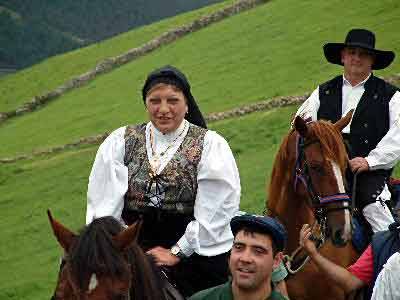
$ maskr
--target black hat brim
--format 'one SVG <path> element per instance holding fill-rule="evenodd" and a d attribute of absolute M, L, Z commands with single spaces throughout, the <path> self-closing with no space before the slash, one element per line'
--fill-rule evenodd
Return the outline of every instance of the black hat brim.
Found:
<path fill-rule="evenodd" d="M 344 43 L 328 43 L 323 46 L 324 54 L 328 62 L 339 65 L 343 65 L 341 58 L 341 51 L 346 47 L 356 47 L 368 50 L 369 51 L 374 54 L 375 58 L 372 67 L 373 70 L 378 70 L 383 69 L 387 67 L 391 64 L 395 57 L 395 53 L 391 51 L 378 50 L 373 48 L 367 47 L 363 44 L 352 43 L 348 44 Z"/>

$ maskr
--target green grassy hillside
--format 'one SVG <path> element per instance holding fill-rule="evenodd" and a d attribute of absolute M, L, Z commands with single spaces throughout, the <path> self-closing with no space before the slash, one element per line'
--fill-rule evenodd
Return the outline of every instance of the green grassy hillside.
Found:
<path fill-rule="evenodd" d="M 46 209 L 50 208 L 56 217 L 75 229 L 79 228 L 84 222 L 87 180 L 97 147 L 82 148 L 56 155 L 39 158 L 32 161 L 25 161 L 10 165 L 2 165 L 0 171 L 0 222 L 2 242 L 0 246 L 0 299 L 48 299 L 55 283 L 58 259 L 61 252 L 52 234 L 47 220 Z M 265 177 L 270 171 L 273 157 L 282 136 L 288 129 L 287 119 L 294 112 L 295 108 L 287 108 L 276 111 L 257 113 L 242 118 L 214 123 L 210 128 L 224 135 L 230 142 L 233 151 L 238 161 L 243 188 L 243 202 L 242 209 L 261 213 L 264 206 L 264 195 Z M 260 128 L 256 132 L 253 128 Z"/>
<path fill-rule="evenodd" d="M 48 299 L 55 285 L 58 260 L 61 252 L 48 224 L 46 211 L 49 207 L 55 216 L 67 225 L 76 230 L 84 224 L 85 218 L 87 179 L 98 146 L 89 146 L 62 153 L 8 165 L 2 165 L 0 169 L 0 222 L 2 242 L 0 246 L 0 299 L 25 299 L 34 300 Z M 261 112 L 238 118 L 213 123 L 210 127 L 224 136 L 229 142 L 238 164 L 242 187 L 241 210 L 262 214 L 265 204 L 265 194 L 266 178 L 269 178 L 275 154 L 284 135 L 288 132 L 289 126 L 288 121 L 297 107 L 289 107 L 266 112 Z M 400 176 L 398 169 L 396 176 Z"/>
<path fill-rule="evenodd" d="M 377 32 L 377 48 L 400 50 L 395 38 L 400 24 L 398 1 L 322 1 L 274 0 L 268 3 L 197 32 L 97 79 L 87 86 L 69 93 L 40 110 L 12 120 L 0 125 L 0 157 L 11 156 L 74 141 L 79 138 L 111 130 L 127 123 L 135 123 L 146 119 L 140 92 L 145 75 L 155 67 L 169 63 L 182 68 L 192 82 L 193 92 L 205 113 L 220 111 L 274 96 L 300 94 L 312 90 L 319 83 L 340 72 L 340 68 L 326 63 L 322 55 L 322 43 L 329 41 L 341 41 L 350 27 L 367 27 Z M 53 155 L 44 156 L 11 164 L 0 164 L 0 221 L 2 242 L 0 246 L 0 299 L 11 300 L 22 299 L 37 300 L 48 299 L 55 285 L 58 260 L 61 252 L 52 234 L 47 220 L 46 209 L 51 208 L 55 216 L 75 230 L 84 224 L 87 181 L 97 146 L 85 146 Z M 265 204 L 265 182 L 269 178 L 274 156 L 282 137 L 288 130 L 290 117 L 297 107 L 288 107 L 266 112 L 261 112 L 234 119 L 229 119 L 210 124 L 210 128 L 217 131 L 228 139 L 238 163 L 242 186 L 241 209 L 261 214 Z M 128 49 L 118 45 L 129 45 L 129 39 L 123 40 L 132 32 L 115 39 L 115 50 L 112 42 L 99 51 L 85 49 L 63 57 L 64 61 L 48 60 L 40 72 L 32 70 L 28 77 L 5 83 L 1 80 L 1 89 L 11 95 L 21 90 L 28 96 L 52 87 L 51 76 L 63 81 L 62 68 L 70 68 L 71 74 L 82 73 L 89 67 L 77 67 L 93 57 L 107 51 L 106 57 Z M 398 60 L 389 69 L 377 75 L 387 75 L 400 72 L 400 64 Z M 142 34 L 142 41 L 148 40 L 148 36 Z M 17 97 L 9 103 L 17 105 Z M 166 21 L 165 28 L 173 26 Z M 29 85 L 31 81 L 36 81 L 37 85 Z"/>
<path fill-rule="evenodd" d="M 55 56 L 32 67 L 0 79 L 0 111 L 3 112 L 13 110 L 33 97 L 54 89 L 73 77 L 84 73 L 106 58 L 117 56 L 131 49 L 139 46 L 158 36 L 164 32 L 192 21 L 201 16 L 206 15 L 232 3 L 234 1 L 230 0 L 215 5 L 206 7 L 136 29 L 107 40 L 61 55 Z"/>
<path fill-rule="evenodd" d="M 400 46 L 393 37 L 397 35 L 396 28 L 400 28 L 400 19 L 397 14 L 400 3 L 391 1 L 376 2 L 310 1 L 281 0 L 270 2 L 194 33 L 99 78 L 82 88 L 69 93 L 35 113 L 13 119 L 0 126 L 0 138 L 4 145 L 0 150 L 0 157 L 13 155 L 23 152 L 29 152 L 38 147 L 47 147 L 71 142 L 83 136 L 99 133 L 118 127 L 122 124 L 144 120 L 145 116 L 140 91 L 145 76 L 151 69 L 167 63 L 176 65 L 186 72 L 192 83 L 194 95 L 199 99 L 200 105 L 204 112 L 222 111 L 239 105 L 278 95 L 300 94 L 313 89 L 316 85 L 341 71 L 340 67 L 328 64 L 323 57 L 322 44 L 328 41 L 342 41 L 349 28 L 365 26 L 377 32 L 378 39 L 377 46 L 400 52 Z M 377 74 L 383 75 L 400 72 L 400 63 L 398 59 L 390 68 Z M 313 22 L 310 22 L 309 11 L 313 11 Z"/>

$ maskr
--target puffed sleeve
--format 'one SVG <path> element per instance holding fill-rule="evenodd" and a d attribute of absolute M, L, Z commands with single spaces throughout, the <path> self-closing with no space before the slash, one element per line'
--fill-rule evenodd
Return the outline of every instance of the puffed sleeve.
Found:
<path fill-rule="evenodd" d="M 388 131 L 378 144 L 375 149 L 370 152 L 366 158 L 371 170 L 382 169 L 390 169 L 394 167 L 399 160 L 400 156 L 400 92 L 397 91 L 393 96 L 389 103 L 389 111 L 390 127 Z"/>
<path fill-rule="evenodd" d="M 238 169 L 232 152 L 227 142 L 219 135 L 216 132 L 208 131 L 205 136 L 204 145 L 201 159 L 198 168 L 198 177 L 197 175 L 198 187 L 194 209 L 194 214 L 195 220 L 189 223 L 183 236 L 178 242 L 178 245 L 184 254 L 189 256 L 194 252 L 200 255 L 209 256 L 217 255 L 229 251 L 232 245 L 233 238 L 230 227 L 230 219 L 238 212 L 239 206 L 241 189 Z"/>
<path fill-rule="evenodd" d="M 89 224 L 93 219 L 109 215 L 113 216 L 122 222 L 121 216 L 124 203 L 124 196 L 127 190 L 128 182 L 128 172 L 127 168 L 124 164 L 125 146 L 124 135 L 125 131 L 125 127 L 121 127 L 110 134 L 100 146 L 97 152 L 95 159 L 89 178 L 87 197 L 87 203 L 86 224 Z"/>
<path fill-rule="evenodd" d="M 388 260 L 383 267 L 376 280 L 372 295 L 371 300 L 391 300 L 400 299 L 400 253 L 396 252 Z"/>

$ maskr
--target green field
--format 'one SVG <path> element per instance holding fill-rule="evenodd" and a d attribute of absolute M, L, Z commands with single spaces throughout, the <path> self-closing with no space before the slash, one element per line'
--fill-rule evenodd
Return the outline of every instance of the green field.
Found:
<path fill-rule="evenodd" d="M 187 73 L 201 108 L 205 113 L 218 112 L 277 96 L 303 94 L 315 88 L 317 84 L 341 72 L 340 68 L 326 63 L 322 53 L 322 43 L 330 41 L 341 41 L 350 27 L 367 27 L 377 32 L 377 47 L 400 53 L 400 46 L 395 37 L 400 26 L 399 8 L 400 2 L 391 0 L 375 1 L 315 1 L 273 0 L 265 4 L 194 33 L 99 78 L 83 88 L 73 91 L 35 112 L 15 118 L 0 125 L 0 157 L 12 157 L 18 154 L 70 143 L 84 137 L 112 130 L 127 123 L 136 123 L 146 119 L 140 91 L 145 75 L 154 68 L 166 64 L 173 64 Z M 0 299 L 11 300 L 22 299 L 37 300 L 48 299 L 55 285 L 58 260 L 61 252 L 52 234 L 47 220 L 46 209 L 51 208 L 55 217 L 76 230 L 84 224 L 87 181 L 97 146 L 83 146 L 55 154 L 9 164 L 0 164 L 0 221 L 2 242 L 0 246 Z M 229 142 L 239 166 L 242 186 L 241 210 L 261 213 L 265 205 L 265 184 L 269 177 L 274 157 L 283 135 L 288 131 L 290 119 L 297 107 L 287 107 L 211 123 L 210 128 L 222 134 Z M 57 85 L 73 74 L 83 73 L 102 57 L 113 56 L 134 47 L 165 30 L 189 21 L 201 12 L 194 12 L 122 35 L 104 43 L 51 59 L 23 72 L 0 80 L 1 110 L 13 108 L 21 103 L 20 99 L 40 93 Z M 390 68 L 376 74 L 385 76 L 400 73 L 400 63 L 397 59 Z M 215 7 L 200 11 L 213 11 Z M 137 35 L 134 43 L 130 38 Z M 395 175 L 400 176 L 398 168 Z M 89 62 L 92 56 L 97 58 Z"/>
<path fill-rule="evenodd" d="M 78 229 L 85 223 L 86 193 L 87 183 L 91 165 L 98 146 L 90 146 L 57 154 L 12 164 L 2 165 L 0 171 L 0 192 L 2 196 L 0 202 L 0 217 L 1 236 L 3 241 L 0 245 L 0 299 L 47 299 L 55 285 L 58 260 L 62 252 L 53 236 L 47 219 L 46 210 L 50 207 L 54 216 L 73 229 Z M 225 136 L 229 142 L 238 164 L 242 187 L 241 210 L 257 213 L 262 213 L 265 206 L 265 193 L 266 181 L 271 171 L 274 157 L 282 138 L 288 131 L 289 125 L 287 121 L 297 108 L 289 107 L 265 112 L 261 112 L 242 117 L 213 123 L 210 128 Z M 400 170 L 396 170 L 396 175 L 400 177 Z"/>
<path fill-rule="evenodd" d="M 0 299 L 46 299 L 55 283 L 57 264 L 60 251 L 47 220 L 46 209 L 50 208 L 55 216 L 73 228 L 77 229 L 84 224 L 87 180 L 97 147 L 92 146 L 78 149 L 60 154 L 2 166 L 0 174 L 1 214 L 0 223 L 3 241 L 0 246 Z M 280 142 L 281 137 L 288 129 L 287 119 L 294 111 L 294 107 L 268 112 L 257 113 L 245 117 L 214 123 L 210 128 L 222 134 L 229 140 L 239 167 L 243 189 L 242 193 L 243 201 L 242 209 L 261 213 L 265 205 L 265 179 L 271 168 L 274 154 Z M 260 124 L 265 124 L 257 131 L 253 130 Z"/>
<path fill-rule="evenodd" d="M 322 52 L 322 43 L 329 41 L 342 41 L 349 27 L 367 26 L 378 33 L 378 47 L 390 49 L 400 52 L 400 44 L 392 37 L 397 35 L 396 28 L 400 28 L 400 18 L 397 13 L 400 3 L 395 1 L 372 1 L 362 5 L 363 1 L 358 2 L 328 1 L 309 1 L 279 0 L 269 2 L 254 9 L 232 17 L 209 27 L 194 33 L 99 78 L 83 88 L 70 92 L 37 112 L 13 119 L 0 126 L 0 139 L 3 145 L 0 149 L 0 157 L 29 152 L 38 147 L 48 147 L 72 142 L 81 137 L 104 132 L 130 122 L 136 122 L 145 118 L 140 92 L 146 74 L 154 68 L 166 64 L 173 64 L 185 71 L 192 83 L 194 94 L 199 101 L 201 109 L 206 113 L 220 111 L 274 96 L 300 94 L 312 90 L 318 83 L 340 72 L 340 68 L 325 62 Z M 384 75 L 400 72 L 400 64 L 397 60 L 389 69 L 377 74 Z M 309 23 L 308 12 L 313 11 L 314 21 Z"/>
<path fill-rule="evenodd" d="M 133 48 L 138 47 L 165 32 L 169 30 L 190 22 L 202 16 L 206 15 L 232 3 L 234 1 L 230 0 L 174 17 L 134 30 L 84 48 L 50 58 L 32 67 L 6 77 L 0 77 L 0 112 L 9 111 L 28 101 L 34 96 L 39 95 L 56 88 L 68 80 L 93 68 L 104 59 L 122 54 Z"/>

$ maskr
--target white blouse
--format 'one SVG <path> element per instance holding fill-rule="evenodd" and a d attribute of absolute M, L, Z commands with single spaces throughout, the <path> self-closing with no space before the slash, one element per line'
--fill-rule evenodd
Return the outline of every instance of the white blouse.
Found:
<path fill-rule="evenodd" d="M 194 220 L 189 223 L 184 234 L 176 243 L 187 257 L 195 252 L 200 255 L 207 256 L 212 256 L 227 252 L 232 248 L 233 237 L 230 227 L 230 220 L 238 211 L 241 191 L 239 173 L 231 150 L 225 139 L 215 132 L 209 129 L 205 135 L 202 155 L 198 167 L 198 173 L 197 177 L 198 185 L 194 208 Z M 121 216 L 124 203 L 124 196 L 128 188 L 128 170 L 124 164 L 125 148 L 124 136 L 126 127 L 121 127 L 110 134 L 100 146 L 95 159 L 89 179 L 87 198 L 87 205 L 86 224 L 90 223 L 95 218 L 111 215 L 122 222 Z M 167 152 L 161 158 L 157 173 L 161 172 L 172 158 L 186 136 L 189 127 L 185 119 L 175 132 L 167 134 L 163 134 L 154 127 L 150 121 L 146 126 L 146 146 L 148 158 L 151 162 L 152 156 L 150 137 L 150 131 L 153 130 L 153 146 L 156 153 L 160 153 L 168 148 Z"/>
<path fill-rule="evenodd" d="M 368 162 L 369 166 L 371 170 L 382 169 L 392 169 L 400 158 L 400 92 L 397 91 L 393 96 L 389 104 L 389 130 L 374 149 L 365 158 Z M 343 76 L 342 97 L 342 117 L 349 111 L 356 108 L 365 90 L 364 84 L 368 80 L 369 76 L 362 82 L 353 87 Z M 296 114 L 306 119 L 317 120 L 317 113 L 320 106 L 319 89 L 318 87 L 302 105 L 301 105 Z M 349 124 L 344 128 L 342 132 L 349 133 L 352 119 Z"/>
<path fill-rule="evenodd" d="M 372 295 L 371 300 L 400 300 L 400 253 L 397 252 L 392 255 L 384 265 L 376 280 Z"/>

